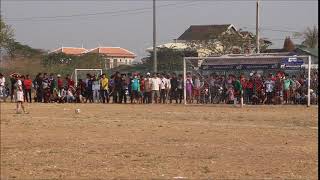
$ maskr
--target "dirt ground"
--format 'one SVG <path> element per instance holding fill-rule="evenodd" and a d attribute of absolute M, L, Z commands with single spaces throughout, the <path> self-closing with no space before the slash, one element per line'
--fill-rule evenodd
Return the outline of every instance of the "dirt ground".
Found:
<path fill-rule="evenodd" d="M 317 179 L 318 167 L 318 106 L 307 108 L 303 106 L 248 106 L 241 108 L 224 105 L 211 106 L 157 105 L 73 104 L 36 104 L 26 105 L 30 114 L 15 114 L 15 104 L 9 103 L 1 103 L 1 179 L 133 179 L 258 179 L 266 178 L 279 179 Z M 76 107 L 81 110 L 80 114 L 75 113 Z"/>

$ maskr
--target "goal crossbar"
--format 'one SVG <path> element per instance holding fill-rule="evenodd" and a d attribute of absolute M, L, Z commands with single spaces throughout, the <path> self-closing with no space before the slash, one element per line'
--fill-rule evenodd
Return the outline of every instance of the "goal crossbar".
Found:
<path fill-rule="evenodd" d="M 76 72 L 81 71 L 99 71 L 101 76 L 102 74 L 102 69 L 75 69 L 74 72 L 75 77 L 74 75 L 74 78 L 76 87 L 78 82 L 77 76 L 78 78 L 78 73 Z"/>

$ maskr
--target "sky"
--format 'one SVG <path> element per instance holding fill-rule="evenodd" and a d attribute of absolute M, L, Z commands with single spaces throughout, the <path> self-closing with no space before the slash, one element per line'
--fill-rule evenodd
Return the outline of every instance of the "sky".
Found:
<path fill-rule="evenodd" d="M 35 48 L 39 48 L 50 50 L 61 47 L 83 47 L 89 49 L 99 46 L 111 46 L 122 47 L 134 52 L 139 60 L 147 55 L 146 49 L 152 46 L 152 0 L 133 0 L 129 1 L 119 0 L 118 1 L 106 0 L 83 1 L 71 0 L 67 1 L 57 0 L 46 1 L 42 0 L 1 0 L 1 14 L 7 24 L 11 25 L 15 31 L 15 39 L 23 44 L 27 44 Z M 157 45 L 170 42 L 177 38 L 191 25 L 234 24 L 236 28 L 251 31 L 255 33 L 256 4 L 254 0 L 247 1 L 241 0 L 226 1 L 218 0 L 211 0 L 201 1 L 197 0 L 191 1 L 184 0 L 174 1 L 157 0 Z M 318 1 L 314 0 L 289 0 L 285 1 L 267 0 L 261 0 L 260 5 L 260 31 L 261 37 L 267 38 L 273 42 L 272 48 L 282 48 L 285 36 L 292 36 L 294 32 L 301 32 L 308 26 L 318 25 Z M 296 43 L 300 43 L 302 39 L 292 39 Z"/>

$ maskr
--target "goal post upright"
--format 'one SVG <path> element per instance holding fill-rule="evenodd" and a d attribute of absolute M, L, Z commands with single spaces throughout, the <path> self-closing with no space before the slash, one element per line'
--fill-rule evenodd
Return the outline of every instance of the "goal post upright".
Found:
<path fill-rule="evenodd" d="M 183 93 L 184 97 L 184 104 L 187 105 L 187 103 L 186 98 L 187 100 L 186 95 L 186 59 L 184 56 L 183 61 L 183 72 L 184 84 L 183 89 L 184 87 L 184 95 Z"/>
<path fill-rule="evenodd" d="M 310 107 L 311 103 L 311 88 L 310 90 L 311 84 L 311 56 L 308 56 L 308 88 L 307 97 L 308 95 L 307 100 L 307 107 Z"/>
<path fill-rule="evenodd" d="M 186 96 L 186 79 L 187 69 L 186 65 L 188 60 L 199 60 L 222 59 L 237 59 L 242 58 L 251 59 L 258 58 L 262 59 L 279 58 L 291 58 L 293 57 L 298 58 L 302 58 L 305 63 L 308 63 L 307 67 L 308 71 L 307 86 L 307 107 L 310 107 L 311 105 L 311 60 L 311 56 L 301 55 L 294 55 L 288 56 L 290 55 L 285 55 L 275 56 L 271 54 L 266 54 L 260 53 L 264 56 L 248 56 L 244 57 L 239 56 L 221 57 L 222 56 L 208 57 L 184 57 L 183 60 L 183 65 L 184 85 L 184 104 L 187 105 Z M 243 100 L 241 100 L 240 105 L 243 106 Z"/>

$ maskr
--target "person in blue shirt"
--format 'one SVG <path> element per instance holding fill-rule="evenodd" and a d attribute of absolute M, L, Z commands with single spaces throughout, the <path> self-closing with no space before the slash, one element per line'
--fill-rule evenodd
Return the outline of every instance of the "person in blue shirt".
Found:
<path fill-rule="evenodd" d="M 135 75 L 131 82 L 131 89 L 133 101 L 133 103 L 135 103 L 139 102 L 139 98 L 140 86 L 140 81 L 137 75 Z"/>

